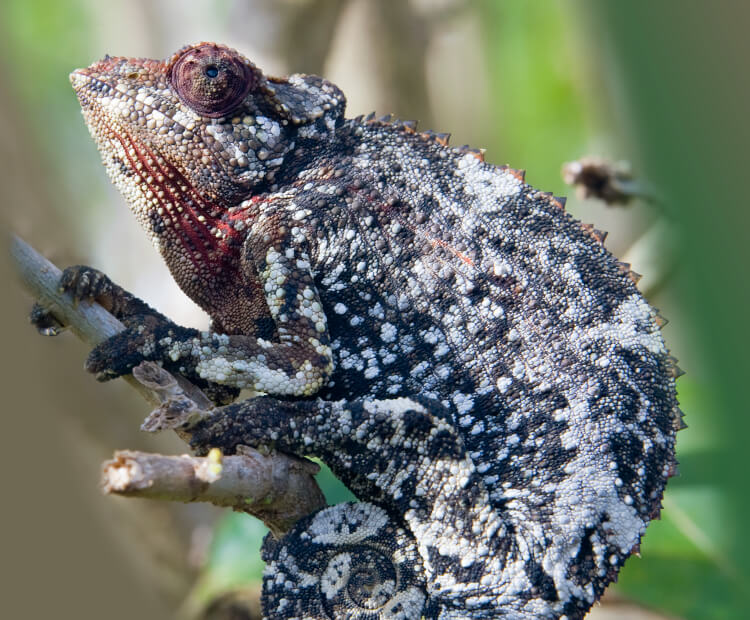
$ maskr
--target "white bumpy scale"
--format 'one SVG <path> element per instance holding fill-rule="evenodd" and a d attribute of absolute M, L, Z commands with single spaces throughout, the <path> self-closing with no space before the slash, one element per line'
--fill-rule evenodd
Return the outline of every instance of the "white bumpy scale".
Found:
<path fill-rule="evenodd" d="M 448 147 L 446 136 L 416 132 L 414 124 L 344 117 L 345 97 L 336 86 L 316 76 L 268 77 L 236 51 L 208 42 L 182 49 L 166 62 L 109 57 L 71 76 L 85 116 L 109 172 L 185 292 L 212 317 L 210 334 L 177 326 L 112 284 L 105 295 L 129 329 L 96 347 L 86 365 L 103 380 L 124 374 L 145 358 L 155 360 L 210 389 L 222 403 L 247 387 L 265 395 L 222 408 L 187 431 L 199 453 L 217 447 L 230 454 L 241 445 L 270 445 L 290 453 L 320 456 L 364 504 L 330 508 L 308 518 L 281 541 L 267 544 L 264 607 L 269 618 L 582 618 L 637 547 L 649 521 L 658 516 L 667 478 L 675 473 L 674 441 L 681 422 L 673 383 L 678 371 L 659 333 L 659 317 L 637 290 L 634 276 L 603 247 L 603 235 L 566 214 L 563 201 L 527 185 L 518 171 L 485 163 L 480 152 Z"/>

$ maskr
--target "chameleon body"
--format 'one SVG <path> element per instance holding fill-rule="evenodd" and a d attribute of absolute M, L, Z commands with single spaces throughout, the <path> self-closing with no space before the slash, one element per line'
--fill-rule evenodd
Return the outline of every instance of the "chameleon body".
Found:
<path fill-rule="evenodd" d="M 448 147 L 446 136 L 417 132 L 413 124 L 344 116 L 345 97 L 336 86 L 316 76 L 267 77 L 235 50 L 204 42 L 181 50 L 165 61 L 109 57 L 70 76 L 107 169 L 185 292 L 211 315 L 208 333 L 176 325 L 92 269 L 78 266 L 67 271 L 63 285 L 80 297 L 96 297 L 129 327 L 93 350 L 86 367 L 103 379 L 120 376 L 144 359 L 157 360 L 207 387 L 217 403 L 228 403 L 242 387 L 260 395 L 222 408 L 190 430 L 196 451 L 266 445 L 297 454 L 320 456 L 363 502 L 332 507 L 304 519 L 281 540 L 265 542 L 264 614 L 270 618 L 582 618 L 639 543 L 648 521 L 658 516 L 664 485 L 675 469 L 674 436 L 681 423 L 674 392 L 675 369 L 659 332 L 657 315 L 638 292 L 632 275 L 603 247 L 601 234 L 565 213 L 564 202 L 527 185 L 518 171 L 485 163 L 479 152 Z"/>

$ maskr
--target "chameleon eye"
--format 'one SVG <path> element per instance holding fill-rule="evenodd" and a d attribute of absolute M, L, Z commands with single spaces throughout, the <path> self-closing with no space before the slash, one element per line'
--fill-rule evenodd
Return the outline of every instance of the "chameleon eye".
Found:
<path fill-rule="evenodd" d="M 225 47 L 213 44 L 202 44 L 184 50 L 173 59 L 167 70 L 167 74 L 169 82 L 182 102 L 201 115 L 213 118 L 225 116 L 240 104 L 249 91 L 258 84 L 258 73 L 254 66 L 237 53 Z"/>

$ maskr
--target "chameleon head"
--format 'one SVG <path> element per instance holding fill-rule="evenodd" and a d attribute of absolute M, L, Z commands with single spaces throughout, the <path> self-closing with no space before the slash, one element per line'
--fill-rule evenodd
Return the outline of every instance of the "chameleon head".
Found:
<path fill-rule="evenodd" d="M 318 78 L 295 76 L 281 80 L 267 77 L 239 52 L 213 43 L 202 43 L 181 49 L 166 61 L 117 57 L 107 57 L 85 69 L 76 70 L 70 76 L 90 132 L 97 143 L 109 174 L 138 217 L 155 239 L 159 228 L 187 217 L 182 211 L 189 210 L 191 220 L 211 223 L 225 211 L 270 184 L 288 152 L 295 147 L 296 127 L 324 116 L 339 115 L 345 102 L 337 88 Z"/>

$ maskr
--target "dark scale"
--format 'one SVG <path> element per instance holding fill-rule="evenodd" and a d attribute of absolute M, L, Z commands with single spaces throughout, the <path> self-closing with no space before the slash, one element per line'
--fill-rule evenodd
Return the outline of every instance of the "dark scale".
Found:
<path fill-rule="evenodd" d="M 196 451 L 267 445 L 296 454 L 320 456 L 362 501 L 311 514 L 280 540 L 266 543 L 263 606 L 268 618 L 582 618 L 639 543 L 648 521 L 657 515 L 666 479 L 674 469 L 674 434 L 680 424 L 674 389 L 675 370 L 659 333 L 657 316 L 638 292 L 630 275 L 602 245 L 602 235 L 569 217 L 561 200 L 525 185 L 521 172 L 484 163 L 481 152 L 447 147 L 447 135 L 416 132 L 414 123 L 344 117 L 345 97 L 333 84 L 315 76 L 266 77 L 240 53 L 206 42 L 181 50 L 165 62 L 109 58 L 71 75 L 85 117 L 111 175 L 162 254 L 178 284 L 212 316 L 213 331 L 202 333 L 173 324 L 90 268 L 75 268 L 66 275 L 67 287 L 80 297 L 107 298 L 129 329 L 95 348 L 86 366 L 102 380 L 124 374 L 143 359 L 157 359 L 207 386 L 253 389 L 262 396 L 225 406 L 190 430 Z M 49 322 L 38 312 L 34 320 L 49 333 Z M 226 389 L 210 393 L 225 401 Z"/>

